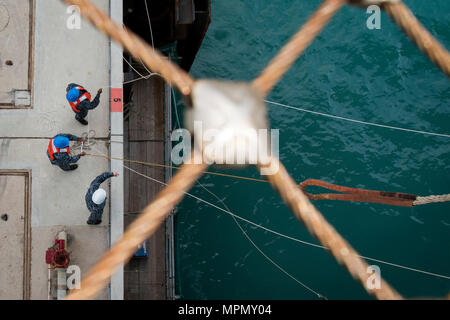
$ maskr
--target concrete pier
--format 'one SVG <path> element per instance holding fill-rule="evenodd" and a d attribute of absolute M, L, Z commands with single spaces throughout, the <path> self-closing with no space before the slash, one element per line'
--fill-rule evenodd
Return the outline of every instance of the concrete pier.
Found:
<path fill-rule="evenodd" d="M 124 230 L 161 189 L 162 185 L 124 169 L 124 165 L 165 183 L 171 179 L 171 169 L 138 165 L 118 160 L 87 156 L 80 158 L 78 170 L 65 172 L 50 163 L 46 153 L 49 140 L 59 133 L 69 133 L 78 136 L 89 136 L 94 145 L 84 151 L 117 159 L 128 159 L 170 165 L 172 97 L 171 87 L 161 77 L 154 75 L 147 79 L 137 79 L 142 74 L 147 75 L 149 70 L 125 54 L 139 74 L 126 67 L 126 74 L 131 81 L 124 86 L 123 49 L 79 16 L 76 6 L 66 6 L 62 0 L 0 0 L 0 233 L 3 237 L 0 247 L 0 264 L 0 299 L 48 299 L 48 266 L 45 259 L 46 250 L 53 245 L 57 233 L 65 229 L 68 235 L 67 249 L 71 252 L 71 266 L 79 266 L 82 278 L 105 252 L 120 239 Z M 210 18 L 210 0 L 154 2 L 148 15 L 142 1 L 90 0 L 102 11 L 109 14 L 117 24 L 125 23 L 129 28 L 176 60 L 186 71 L 190 68 L 208 26 Z M 133 258 L 113 275 L 109 284 L 97 298 L 117 300 L 126 299 L 175 299 L 174 226 L 172 214 L 148 241 L 148 257 Z M 107 191 L 108 197 L 101 224 L 96 226 L 86 225 L 89 213 L 83 198 L 93 178 L 106 171 L 116 171 L 120 174 L 101 185 Z M 75 114 L 66 100 L 66 88 L 69 83 L 76 83 L 85 87 L 94 96 L 99 88 L 103 89 L 99 106 L 89 112 L 88 125 L 84 126 L 75 120 Z M 82 151 L 71 143 L 72 156 Z"/>

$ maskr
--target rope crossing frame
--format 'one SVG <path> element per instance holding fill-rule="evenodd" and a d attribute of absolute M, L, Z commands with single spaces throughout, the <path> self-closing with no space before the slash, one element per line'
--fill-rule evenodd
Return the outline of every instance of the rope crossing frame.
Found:
<path fill-rule="evenodd" d="M 152 234 L 164 221 L 174 206 L 181 201 L 184 195 L 207 168 L 207 164 L 184 164 L 169 183 L 143 211 L 141 215 L 130 225 L 121 238 L 100 260 L 88 273 L 81 283 L 81 289 L 72 292 L 65 298 L 70 300 L 83 299 L 92 299 L 105 286 L 118 267 L 130 259 L 136 247 Z M 320 242 L 327 247 L 336 260 L 347 269 L 354 279 L 361 283 L 367 292 L 379 299 L 404 299 L 382 278 L 380 289 L 372 290 L 365 285 L 369 276 L 366 272 L 368 265 L 312 204 L 304 193 L 297 185 L 277 158 L 271 157 L 270 164 L 279 165 L 278 173 L 267 176 L 270 182 L 297 217 Z M 164 58 L 161 54 L 132 32 L 116 24 L 88 0 L 62 0 L 71 5 L 78 5 L 83 16 L 92 22 L 95 26 L 127 49 L 134 58 L 142 60 L 144 64 L 154 72 L 159 73 L 169 83 L 177 87 L 183 95 L 187 96 L 191 94 L 195 80 L 177 66 Z M 259 76 L 252 82 L 252 86 L 266 95 L 325 26 L 335 13 L 345 4 L 363 4 L 364 0 L 325 0 L 319 8 L 304 25 L 280 51 Z M 380 1 L 380 5 L 432 61 L 448 76 L 450 75 L 450 55 L 417 20 L 405 5 L 399 1 Z M 196 151 L 191 152 L 194 157 Z"/>

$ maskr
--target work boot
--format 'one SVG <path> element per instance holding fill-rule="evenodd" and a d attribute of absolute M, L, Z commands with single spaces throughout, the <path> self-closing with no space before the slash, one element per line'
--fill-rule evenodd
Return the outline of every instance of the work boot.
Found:
<path fill-rule="evenodd" d="M 90 220 L 90 218 L 87 222 L 88 225 L 97 225 L 101 223 L 103 221 L 101 220 Z"/>
<path fill-rule="evenodd" d="M 88 121 L 87 121 L 84 119 L 80 119 L 76 118 L 76 120 L 77 120 L 83 125 L 88 125 Z"/>
<path fill-rule="evenodd" d="M 78 165 L 76 164 L 71 164 L 70 166 L 70 170 L 74 170 L 78 168 Z"/>

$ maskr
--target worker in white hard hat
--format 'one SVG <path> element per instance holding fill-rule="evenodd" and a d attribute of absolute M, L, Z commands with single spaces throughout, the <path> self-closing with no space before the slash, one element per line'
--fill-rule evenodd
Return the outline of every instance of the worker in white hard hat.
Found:
<path fill-rule="evenodd" d="M 106 191 L 99 186 L 108 179 L 114 176 L 118 176 L 118 172 L 105 172 L 94 179 L 91 184 L 86 194 L 85 198 L 86 204 L 88 208 L 91 213 L 87 222 L 87 224 L 94 225 L 99 225 L 102 221 L 102 216 L 103 212 L 106 202 Z"/>

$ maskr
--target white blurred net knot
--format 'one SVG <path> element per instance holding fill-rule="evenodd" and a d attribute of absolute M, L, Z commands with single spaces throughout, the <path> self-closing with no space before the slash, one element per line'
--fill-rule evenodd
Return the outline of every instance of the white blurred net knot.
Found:
<path fill-rule="evenodd" d="M 199 80 L 194 85 L 191 96 L 194 108 L 188 108 L 185 115 L 187 128 L 193 133 L 195 147 L 203 156 L 203 160 L 210 164 L 242 165 L 262 163 L 268 163 L 268 158 L 271 153 L 270 143 L 271 135 L 268 129 L 267 112 L 263 98 L 259 92 L 246 83 L 239 83 L 211 80 Z"/>

